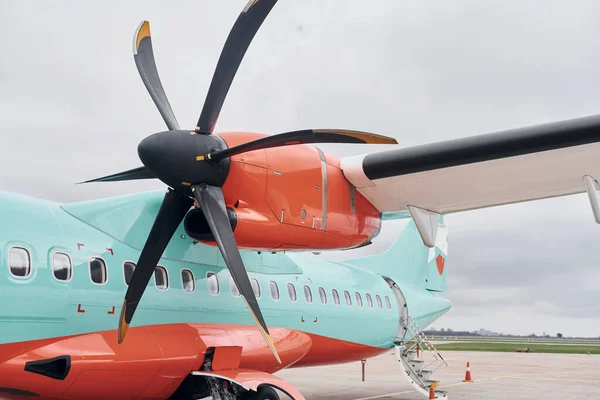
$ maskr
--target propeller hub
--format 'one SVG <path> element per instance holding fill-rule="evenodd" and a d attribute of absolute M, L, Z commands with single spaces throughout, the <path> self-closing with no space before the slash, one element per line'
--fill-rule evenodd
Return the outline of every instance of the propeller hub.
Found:
<path fill-rule="evenodd" d="M 199 135 L 193 131 L 176 130 L 156 133 L 142 140 L 138 146 L 138 155 L 143 164 L 159 179 L 174 189 L 183 193 L 191 194 L 190 185 L 204 183 L 220 187 L 226 179 L 229 167 L 229 159 L 218 162 L 209 162 L 197 158 L 210 152 L 226 148 L 225 142 L 218 135 Z"/>

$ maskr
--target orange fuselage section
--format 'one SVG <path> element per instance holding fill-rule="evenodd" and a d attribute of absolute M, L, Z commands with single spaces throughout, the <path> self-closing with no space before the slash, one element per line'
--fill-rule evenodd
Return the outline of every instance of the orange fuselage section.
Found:
<path fill-rule="evenodd" d="M 208 348 L 215 348 L 211 372 L 247 370 L 270 373 L 292 366 L 324 365 L 354 361 L 382 354 L 386 349 L 357 344 L 283 328 L 270 328 L 282 361 L 278 364 L 255 326 L 191 323 L 187 324 L 155 325 L 131 328 L 124 344 L 117 344 L 117 332 L 113 330 L 72 336 L 0 345 L 0 399 L 18 400 L 27 398 L 76 400 L 81 399 L 130 399 L 147 400 L 168 398 L 188 375 L 192 371 L 197 371 L 201 368 Z M 68 373 L 59 379 L 23 370 L 28 361 L 49 360 L 62 355 L 69 355 Z"/>
<path fill-rule="evenodd" d="M 237 213 L 237 224 L 234 233 L 238 246 L 243 248 L 262 249 L 277 251 L 299 249 L 315 250 L 352 248 L 366 243 L 378 234 L 381 225 L 380 212 L 358 192 L 352 186 L 343 175 L 338 158 L 327 154 L 313 145 L 295 145 L 252 151 L 231 157 L 228 176 L 223 187 L 226 205 Z M 265 136 L 259 134 L 230 132 L 220 134 L 230 148 L 234 146 Z"/>

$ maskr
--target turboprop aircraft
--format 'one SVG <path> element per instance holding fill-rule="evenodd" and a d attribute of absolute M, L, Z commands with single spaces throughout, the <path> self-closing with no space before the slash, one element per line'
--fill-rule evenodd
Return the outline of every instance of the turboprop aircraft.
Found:
<path fill-rule="evenodd" d="M 276 1 L 252 0 L 244 7 L 227 38 L 195 129 L 181 129 L 161 84 L 154 60 L 149 24 L 145 20 L 135 32 L 133 52 L 138 71 L 169 130 L 146 137 L 137 148 L 142 167 L 85 182 L 104 182 L 159 178 L 168 187 L 166 194 L 153 192 L 68 204 L 63 204 L 2 192 L 0 202 L 0 271 L 0 396 L 7 399 L 38 398 L 193 399 L 197 398 L 277 400 L 276 387 L 294 399 L 303 399 L 299 391 L 272 374 L 284 368 L 351 362 L 374 356 L 394 348 L 408 381 L 423 395 L 447 396 L 431 378 L 435 368 L 428 369 L 415 354 L 415 345 L 427 346 L 441 366 L 443 358 L 420 331 L 449 309 L 451 304 L 437 293 L 445 291 L 447 238 L 444 214 L 587 191 L 596 221 L 600 222 L 598 194 L 600 117 L 594 116 L 515 130 L 340 159 L 312 146 L 316 143 L 362 143 L 397 144 L 395 139 L 375 134 L 341 129 L 310 129 L 273 135 L 242 132 L 213 132 L 224 100 L 249 44 Z M 350 249 L 369 245 L 382 228 L 382 221 L 398 217 L 407 221 L 395 244 L 384 254 L 333 263 L 311 255 L 310 251 Z"/>

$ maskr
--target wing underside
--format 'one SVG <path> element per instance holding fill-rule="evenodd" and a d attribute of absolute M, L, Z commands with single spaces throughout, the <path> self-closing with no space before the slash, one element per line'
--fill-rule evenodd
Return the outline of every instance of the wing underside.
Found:
<path fill-rule="evenodd" d="M 347 179 L 370 201 L 382 212 L 399 212 L 411 206 L 437 213 L 443 214 L 532 200 L 586 192 L 585 176 L 590 176 L 596 187 L 600 174 L 600 115 L 555 123 L 396 150 L 342 158 L 342 168 Z"/>

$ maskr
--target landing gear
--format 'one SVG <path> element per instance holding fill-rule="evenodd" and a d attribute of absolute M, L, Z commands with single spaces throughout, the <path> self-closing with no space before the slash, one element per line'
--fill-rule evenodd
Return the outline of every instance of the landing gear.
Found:
<path fill-rule="evenodd" d="M 168 400 L 198 400 L 210 397 L 215 400 L 280 400 L 280 397 L 272 387 L 265 385 L 260 386 L 257 391 L 245 391 L 242 387 L 218 378 L 194 376 L 190 376 L 184 380 L 178 389 Z"/>
<path fill-rule="evenodd" d="M 177 391 L 168 400 L 196 400 L 210 398 L 213 400 L 281 400 L 276 391 L 270 386 L 264 384 L 258 387 L 257 391 L 247 390 L 239 384 L 219 376 L 212 372 L 212 361 L 214 354 L 214 348 L 208 348 L 205 354 L 205 358 L 200 371 L 192 373 L 184 379 Z"/>
<path fill-rule="evenodd" d="M 242 400 L 280 400 L 280 398 L 276 391 L 272 387 L 263 385 L 264 386 L 260 386 L 256 392 L 250 391 L 245 394 L 242 398 Z"/>
<path fill-rule="evenodd" d="M 190 375 L 184 380 L 176 391 L 168 400 L 191 400 L 202 399 L 207 397 L 211 395 L 210 389 L 206 380 L 202 378 Z"/>

